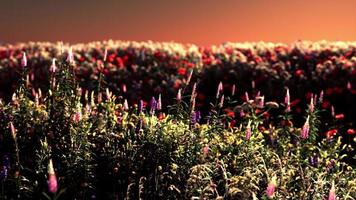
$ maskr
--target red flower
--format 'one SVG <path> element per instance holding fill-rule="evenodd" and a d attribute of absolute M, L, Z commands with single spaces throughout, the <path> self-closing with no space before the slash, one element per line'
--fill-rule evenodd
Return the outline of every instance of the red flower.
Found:
<path fill-rule="evenodd" d="M 332 137 L 337 133 L 337 129 L 333 129 L 328 131 L 327 130 L 326 135 L 328 139 Z"/>
<path fill-rule="evenodd" d="M 230 117 L 234 118 L 235 117 L 235 113 L 233 111 L 229 109 L 225 109 L 226 114 L 229 118 Z"/>
<path fill-rule="evenodd" d="M 186 68 L 182 67 L 180 67 L 177 71 L 179 75 L 183 75 L 182 76 L 186 74 Z"/>
<path fill-rule="evenodd" d="M 296 70 L 295 73 L 296 76 L 300 76 L 303 75 L 303 70 Z"/>
<path fill-rule="evenodd" d="M 355 134 L 355 130 L 353 129 L 348 129 L 347 132 L 350 136 L 351 135 Z"/>
<path fill-rule="evenodd" d="M 339 115 L 335 115 L 335 119 L 343 119 L 344 118 L 344 114 L 337 114 Z"/>

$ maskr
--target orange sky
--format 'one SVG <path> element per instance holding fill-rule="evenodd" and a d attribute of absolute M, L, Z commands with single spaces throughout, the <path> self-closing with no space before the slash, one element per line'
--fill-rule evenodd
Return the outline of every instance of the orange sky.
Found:
<path fill-rule="evenodd" d="M 142 0 L 60 0 L 56 1 L 42 0 L 1 0 L 0 7 L 0 41 L 12 43 L 22 41 L 56 41 L 60 40 L 73 43 L 109 39 L 134 40 L 143 40 L 187 42 L 205 45 L 221 43 L 225 41 L 241 42 L 246 41 L 256 41 L 291 42 L 299 39 L 310 40 L 351 40 L 356 41 L 356 0 L 300 0 L 296 1 L 286 0 Z"/>

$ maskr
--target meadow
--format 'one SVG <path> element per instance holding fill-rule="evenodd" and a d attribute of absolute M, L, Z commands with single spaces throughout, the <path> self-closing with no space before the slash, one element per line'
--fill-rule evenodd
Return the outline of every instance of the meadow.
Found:
<path fill-rule="evenodd" d="M 330 199 L 356 199 L 355 112 L 356 42 L 313 42 L 301 41 L 289 44 L 275 43 L 227 43 L 205 47 L 190 44 L 122 41 L 109 41 L 70 45 L 62 43 L 31 42 L 0 46 L 0 199 L 7 199 Z"/>

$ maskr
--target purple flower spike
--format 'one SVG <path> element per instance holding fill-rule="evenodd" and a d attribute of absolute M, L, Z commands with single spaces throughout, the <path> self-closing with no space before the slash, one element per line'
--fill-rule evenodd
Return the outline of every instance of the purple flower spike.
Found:
<path fill-rule="evenodd" d="M 290 112 L 290 95 L 289 90 L 287 87 L 286 94 L 284 102 L 286 106 L 286 112 Z"/>
<path fill-rule="evenodd" d="M 159 94 L 157 105 L 157 109 L 158 111 L 162 110 L 162 105 L 161 94 Z"/>
<path fill-rule="evenodd" d="M 337 198 L 336 194 L 335 185 L 333 181 L 332 186 L 329 192 L 328 200 L 336 200 Z"/>
<path fill-rule="evenodd" d="M 195 111 L 194 110 L 191 114 L 191 125 L 193 125 L 194 126 L 197 122 L 197 116 Z"/>
<path fill-rule="evenodd" d="M 216 99 L 218 99 L 220 95 L 220 94 L 223 90 L 223 85 L 221 81 L 218 86 L 218 88 L 216 94 Z"/>
<path fill-rule="evenodd" d="M 141 99 L 139 102 L 138 113 L 141 113 L 143 110 L 144 104 L 143 106 L 143 102 Z"/>
<path fill-rule="evenodd" d="M 236 88 L 235 83 L 232 87 L 231 95 L 234 96 L 235 94 Z"/>
<path fill-rule="evenodd" d="M 251 127 L 251 122 L 250 119 L 246 128 L 246 132 L 245 130 L 246 137 L 245 135 L 246 140 L 249 140 L 250 139 L 252 134 Z"/>
<path fill-rule="evenodd" d="M 269 199 L 272 199 L 274 196 L 275 190 L 277 185 L 276 182 L 276 176 L 274 176 L 270 182 L 269 182 L 266 190 L 266 194 Z"/>
<path fill-rule="evenodd" d="M 309 123 L 309 119 L 310 117 L 308 116 L 304 125 L 303 126 L 302 130 L 301 131 L 301 138 L 303 139 L 307 139 L 309 135 L 309 130 L 310 128 Z"/>
<path fill-rule="evenodd" d="M 23 54 L 21 64 L 22 67 L 27 67 L 27 57 L 25 52 L 23 52 Z"/>
<path fill-rule="evenodd" d="M 154 97 L 152 97 L 150 102 L 150 106 L 151 110 L 150 108 L 150 114 L 153 115 L 154 115 L 157 105 L 157 102 Z"/>
<path fill-rule="evenodd" d="M 179 89 L 176 97 L 176 98 L 179 103 L 182 99 L 181 93 L 181 89 Z"/>
<path fill-rule="evenodd" d="M 323 89 L 320 93 L 319 99 L 319 103 L 323 103 L 324 93 Z"/>

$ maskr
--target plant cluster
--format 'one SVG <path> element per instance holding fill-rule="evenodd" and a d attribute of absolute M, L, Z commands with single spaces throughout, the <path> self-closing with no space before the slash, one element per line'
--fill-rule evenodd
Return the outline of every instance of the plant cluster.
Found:
<path fill-rule="evenodd" d="M 114 95 L 112 90 L 104 87 L 105 74 L 100 75 L 98 83 L 91 92 L 82 88 L 76 74 L 76 65 L 73 52 L 69 51 L 66 59 L 54 60 L 49 69 L 47 90 L 35 88 L 26 78 L 29 73 L 26 54 L 21 57 L 22 68 L 19 86 L 9 102 L 1 101 L 0 106 L 0 179 L 2 199 L 326 199 L 333 200 L 338 197 L 344 199 L 356 199 L 356 175 L 355 164 L 344 162 L 345 155 L 354 155 L 352 145 L 340 142 L 344 134 L 350 139 L 354 138 L 355 130 L 337 122 L 339 117 L 334 117 L 329 121 L 323 121 L 322 114 L 334 115 L 323 109 L 324 94 L 310 96 L 308 106 L 301 114 L 304 118 L 302 125 L 295 125 L 292 111 L 293 103 L 288 89 L 284 91 L 283 102 L 268 101 L 262 93 L 245 93 L 244 101 L 224 92 L 224 84 L 220 83 L 214 93 L 214 100 L 206 114 L 201 113 L 197 105 L 199 96 L 199 85 L 191 75 L 179 88 L 172 103 L 165 106 L 163 95 L 153 95 L 148 103 L 140 100 L 136 103 L 128 102 L 125 96 Z M 328 130 L 326 134 L 320 131 L 322 126 L 327 126 Z"/>

